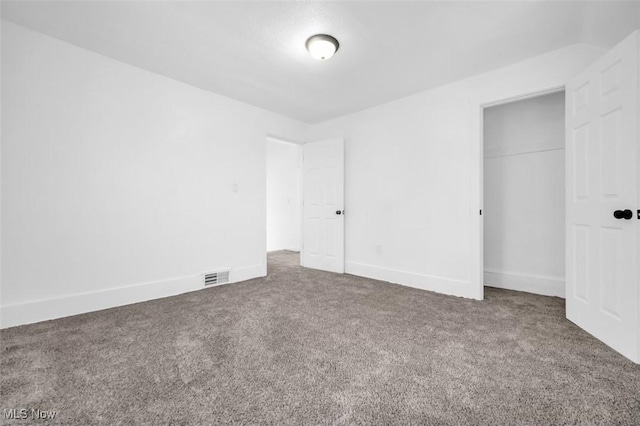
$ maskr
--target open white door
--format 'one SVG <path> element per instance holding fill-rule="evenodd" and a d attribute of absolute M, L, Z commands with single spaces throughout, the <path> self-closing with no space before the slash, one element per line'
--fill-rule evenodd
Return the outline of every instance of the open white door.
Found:
<path fill-rule="evenodd" d="M 640 265 L 639 175 L 638 102 L 639 94 L 638 79 L 639 33 L 635 32 L 572 80 L 566 87 L 566 151 L 567 213 L 566 240 L 566 310 L 567 318 L 635 362 L 640 362 L 640 292 L 639 271 Z"/>
<path fill-rule="evenodd" d="M 303 214 L 303 243 L 301 259 L 301 266 L 340 273 L 344 273 L 344 142 L 342 138 L 324 140 L 308 143 L 303 146 L 303 185 L 304 189 Z"/>

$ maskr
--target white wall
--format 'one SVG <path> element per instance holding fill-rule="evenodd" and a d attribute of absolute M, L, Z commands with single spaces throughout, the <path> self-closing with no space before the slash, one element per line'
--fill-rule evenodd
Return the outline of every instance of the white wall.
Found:
<path fill-rule="evenodd" d="M 297 144 L 283 142 L 267 137 L 266 147 L 267 171 L 266 191 L 267 221 L 267 251 L 288 250 L 299 251 L 301 242 L 302 177 L 302 146 Z"/>
<path fill-rule="evenodd" d="M 565 110 L 564 91 L 521 101 L 491 107 L 484 110 L 483 142 L 484 148 L 484 269 L 485 285 L 556 296 L 564 297 L 565 251 L 565 156 L 564 148 L 565 128 Z"/>
<path fill-rule="evenodd" d="M 233 282 L 266 274 L 265 251 L 265 136 L 269 134 L 296 140 L 305 140 L 307 126 L 275 114 L 162 77 L 3 21 L 2 26 L 2 281 L 1 320 L 4 327 L 134 302 L 201 288 L 199 273 L 223 267 L 230 268 Z"/>
<path fill-rule="evenodd" d="M 346 268 L 347 272 L 450 294 L 481 299 L 483 295 L 483 263 L 481 257 L 481 170 L 480 165 L 481 105 L 505 99 L 564 85 L 570 78 L 602 54 L 603 49 L 585 45 L 573 45 L 514 65 L 476 76 L 322 124 L 313 127 L 311 140 L 337 136 L 345 136 L 346 186 Z"/>

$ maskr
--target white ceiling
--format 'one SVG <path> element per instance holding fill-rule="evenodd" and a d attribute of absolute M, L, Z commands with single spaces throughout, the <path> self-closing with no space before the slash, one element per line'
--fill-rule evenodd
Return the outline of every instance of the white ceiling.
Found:
<path fill-rule="evenodd" d="M 135 1 L 2 1 L 2 18 L 130 64 L 309 123 L 315 123 L 364 109 L 443 84 L 503 66 L 571 44 L 584 42 L 608 48 L 640 26 L 640 2 L 459 2 L 244 2 L 170 1 L 161 2 Z M 315 33 L 329 33 L 342 43 L 339 52 L 328 62 L 315 61 L 305 50 L 304 41 Z"/>

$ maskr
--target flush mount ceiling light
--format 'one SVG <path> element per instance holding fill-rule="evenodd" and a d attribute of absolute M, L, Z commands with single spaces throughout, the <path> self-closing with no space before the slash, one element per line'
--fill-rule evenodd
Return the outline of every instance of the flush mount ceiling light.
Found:
<path fill-rule="evenodd" d="M 309 38 L 306 42 L 306 48 L 313 57 L 319 60 L 326 60 L 332 57 L 339 48 L 339 43 L 337 39 L 329 35 L 323 34 L 318 34 Z"/>

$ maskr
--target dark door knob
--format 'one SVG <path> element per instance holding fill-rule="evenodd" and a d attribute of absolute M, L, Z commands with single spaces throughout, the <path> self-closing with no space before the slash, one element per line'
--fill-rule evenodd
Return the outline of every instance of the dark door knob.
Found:
<path fill-rule="evenodd" d="M 628 209 L 624 210 L 618 210 L 614 211 L 613 216 L 617 219 L 624 219 L 628 220 L 632 219 L 633 215 L 632 211 Z"/>
<path fill-rule="evenodd" d="M 341 210 L 337 210 L 336 213 L 337 215 L 341 215 L 343 212 Z"/>

